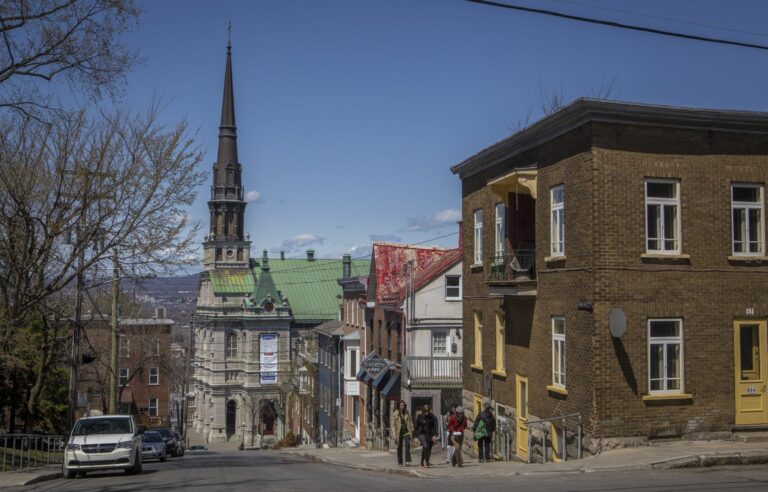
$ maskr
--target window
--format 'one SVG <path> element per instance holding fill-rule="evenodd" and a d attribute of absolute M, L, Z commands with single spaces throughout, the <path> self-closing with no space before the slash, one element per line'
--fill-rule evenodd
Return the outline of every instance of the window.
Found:
<path fill-rule="evenodd" d="M 121 402 L 119 406 L 119 413 L 122 414 L 131 414 L 132 412 L 132 405 L 131 403 Z"/>
<path fill-rule="evenodd" d="M 505 239 L 505 210 L 506 208 L 504 203 L 498 203 L 495 207 L 495 260 L 499 263 L 503 262 Z"/>
<path fill-rule="evenodd" d="M 733 233 L 733 255 L 764 255 L 764 249 L 763 186 L 746 184 L 732 185 L 732 211 Z"/>
<path fill-rule="evenodd" d="M 161 356 L 160 355 L 160 339 L 159 337 L 155 337 L 151 346 L 151 355 L 157 357 Z"/>
<path fill-rule="evenodd" d="M 149 380 L 148 384 L 151 385 L 158 385 L 159 383 L 159 368 L 155 367 L 150 367 L 149 370 Z"/>
<path fill-rule="evenodd" d="M 649 331 L 649 393 L 683 393 L 683 381 L 682 372 L 683 364 L 682 329 L 682 321 L 678 319 L 657 319 L 648 321 Z"/>
<path fill-rule="evenodd" d="M 504 314 L 500 312 L 497 312 L 495 317 L 496 327 L 495 331 L 496 333 L 496 345 L 495 349 L 496 355 L 496 371 L 500 373 L 505 373 L 505 359 L 504 355 L 505 349 L 505 336 L 504 338 L 505 323 Z"/>
<path fill-rule="evenodd" d="M 347 377 L 350 378 L 355 378 L 358 371 L 359 371 L 358 364 L 358 351 L 355 349 L 346 351 L 348 352 Z"/>
<path fill-rule="evenodd" d="M 550 252 L 551 256 L 562 256 L 565 254 L 564 237 L 564 188 L 562 184 L 551 189 L 551 228 L 550 237 L 551 247 Z"/>
<path fill-rule="evenodd" d="M 122 368 L 120 369 L 119 370 L 119 383 L 120 387 L 128 385 L 129 379 L 129 369 L 127 368 Z"/>
<path fill-rule="evenodd" d="M 159 398 L 155 397 L 149 399 L 148 413 L 150 417 L 158 417 Z"/>
<path fill-rule="evenodd" d="M 481 368 L 482 366 L 482 313 L 476 311 L 474 315 L 474 366 Z"/>
<path fill-rule="evenodd" d="M 461 301 L 461 275 L 445 275 L 445 299 L 452 301 Z"/>
<path fill-rule="evenodd" d="M 432 356 L 440 357 L 444 357 L 448 355 L 448 346 L 447 348 L 448 333 L 444 331 L 432 331 Z"/>
<path fill-rule="evenodd" d="M 646 250 L 651 253 L 674 254 L 680 254 L 680 208 L 679 185 L 678 181 L 646 180 Z"/>
<path fill-rule="evenodd" d="M 237 335 L 231 332 L 227 334 L 226 338 L 225 357 L 228 358 L 233 358 L 237 357 Z"/>
<path fill-rule="evenodd" d="M 121 334 L 118 338 L 119 351 L 120 357 L 124 357 L 126 358 L 130 357 L 130 351 L 129 340 L 126 336 Z"/>
<path fill-rule="evenodd" d="M 555 387 L 565 388 L 566 382 L 566 356 L 565 333 L 565 319 L 560 317 L 554 317 L 552 320 L 552 380 Z"/>
<path fill-rule="evenodd" d="M 482 215 L 482 210 L 476 210 L 474 213 L 474 256 L 473 265 L 482 265 L 482 250 L 483 246 L 482 241 L 483 230 Z"/>

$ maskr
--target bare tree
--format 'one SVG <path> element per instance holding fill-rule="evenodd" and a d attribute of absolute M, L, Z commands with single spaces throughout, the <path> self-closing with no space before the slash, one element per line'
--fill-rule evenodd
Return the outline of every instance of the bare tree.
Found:
<path fill-rule="evenodd" d="M 72 286 L 78 275 L 86 271 L 111 271 L 111 262 L 117 258 L 123 271 L 135 275 L 167 273 L 194 261 L 194 240 L 199 224 L 191 224 L 186 213 L 206 175 L 196 170 L 202 155 L 183 121 L 171 127 L 159 124 L 159 107 L 155 105 L 144 114 L 134 115 L 124 112 L 90 114 L 84 111 L 64 114 L 49 124 L 19 116 L 0 121 L 0 368 L 5 375 L 15 366 L 28 366 L 31 361 L 19 359 L 17 348 L 22 345 L 33 346 L 55 338 L 57 323 L 48 322 L 53 317 L 71 315 L 71 306 L 63 292 Z M 36 399 L 45 380 L 45 365 L 53 363 L 51 359 L 35 371 L 35 390 L 28 394 L 28 413 L 34 413 Z M 34 320 L 40 320 L 42 333 L 35 337 L 26 328 Z M 0 381 L 0 393 L 10 381 Z"/>
<path fill-rule="evenodd" d="M 120 42 L 120 37 L 133 26 L 140 12 L 131 0 L 4 0 L 0 5 L 0 108 L 10 109 L 28 116 L 39 115 L 41 109 L 53 108 L 44 86 L 50 82 L 60 79 L 81 92 L 96 96 L 105 91 L 113 92 L 122 84 L 126 73 L 137 59 L 136 54 L 126 49 Z"/>

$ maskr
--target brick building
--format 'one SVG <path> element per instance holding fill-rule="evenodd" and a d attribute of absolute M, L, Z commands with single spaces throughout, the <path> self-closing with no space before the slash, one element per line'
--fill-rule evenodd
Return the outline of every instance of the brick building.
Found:
<path fill-rule="evenodd" d="M 542 453 L 542 439 L 556 459 L 562 456 L 562 422 L 531 424 L 535 420 L 565 415 L 570 454 L 580 420 L 585 451 L 595 453 L 607 445 L 626 445 L 656 437 L 731 431 L 734 426 L 768 424 L 766 321 L 768 314 L 768 259 L 765 254 L 765 184 L 768 177 L 768 113 L 690 109 L 581 99 L 451 168 L 462 178 L 464 266 L 464 401 L 473 416 L 484 400 L 490 400 L 501 417 L 497 453 L 508 457 Z"/>
<path fill-rule="evenodd" d="M 171 396 L 175 384 L 181 381 L 183 367 L 171 353 L 171 331 L 175 321 L 168 319 L 120 319 L 119 329 L 117 390 L 119 413 L 134 415 L 139 424 L 149 426 L 170 426 L 172 413 Z M 109 317 L 99 318 L 91 317 L 85 319 L 84 335 L 81 340 L 80 353 L 94 355 L 93 362 L 81 366 L 78 382 L 78 417 L 88 413 L 108 413 L 110 380 L 113 374 L 110 369 L 112 331 Z"/>

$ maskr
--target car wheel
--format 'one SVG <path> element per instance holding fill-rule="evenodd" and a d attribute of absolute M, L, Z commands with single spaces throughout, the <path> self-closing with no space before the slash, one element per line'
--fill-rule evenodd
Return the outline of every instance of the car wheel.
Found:
<path fill-rule="evenodd" d="M 132 467 L 128 468 L 125 470 L 127 474 L 132 475 L 137 475 L 142 473 L 142 464 L 140 455 L 137 453 L 134 464 Z"/>
<path fill-rule="evenodd" d="M 87 472 L 83 471 L 79 471 L 78 474 L 79 476 L 84 478 L 86 476 Z"/>
<path fill-rule="evenodd" d="M 63 475 L 65 479 L 72 479 L 76 477 L 78 473 L 74 470 L 66 469 L 67 468 L 63 469 Z"/>

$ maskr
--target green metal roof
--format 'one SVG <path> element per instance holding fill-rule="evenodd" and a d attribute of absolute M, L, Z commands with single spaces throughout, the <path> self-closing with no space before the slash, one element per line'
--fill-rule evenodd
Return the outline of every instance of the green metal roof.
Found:
<path fill-rule="evenodd" d="M 214 270 L 209 272 L 211 283 L 216 294 L 243 294 L 253 292 L 255 288 L 255 284 L 252 272 L 250 270 L 234 271 L 218 271 Z"/>
<path fill-rule="evenodd" d="M 278 303 L 280 298 L 278 293 L 287 296 L 294 318 L 299 321 L 338 319 L 340 300 L 336 297 L 343 293 L 337 281 L 342 275 L 342 259 L 315 259 L 311 261 L 305 258 L 291 258 L 281 259 L 269 258 L 269 271 L 262 271 L 257 259 L 253 272 L 257 280 L 254 292 L 254 300 L 258 305 L 269 293 Z M 352 276 L 367 276 L 370 268 L 370 260 L 352 260 Z"/>

